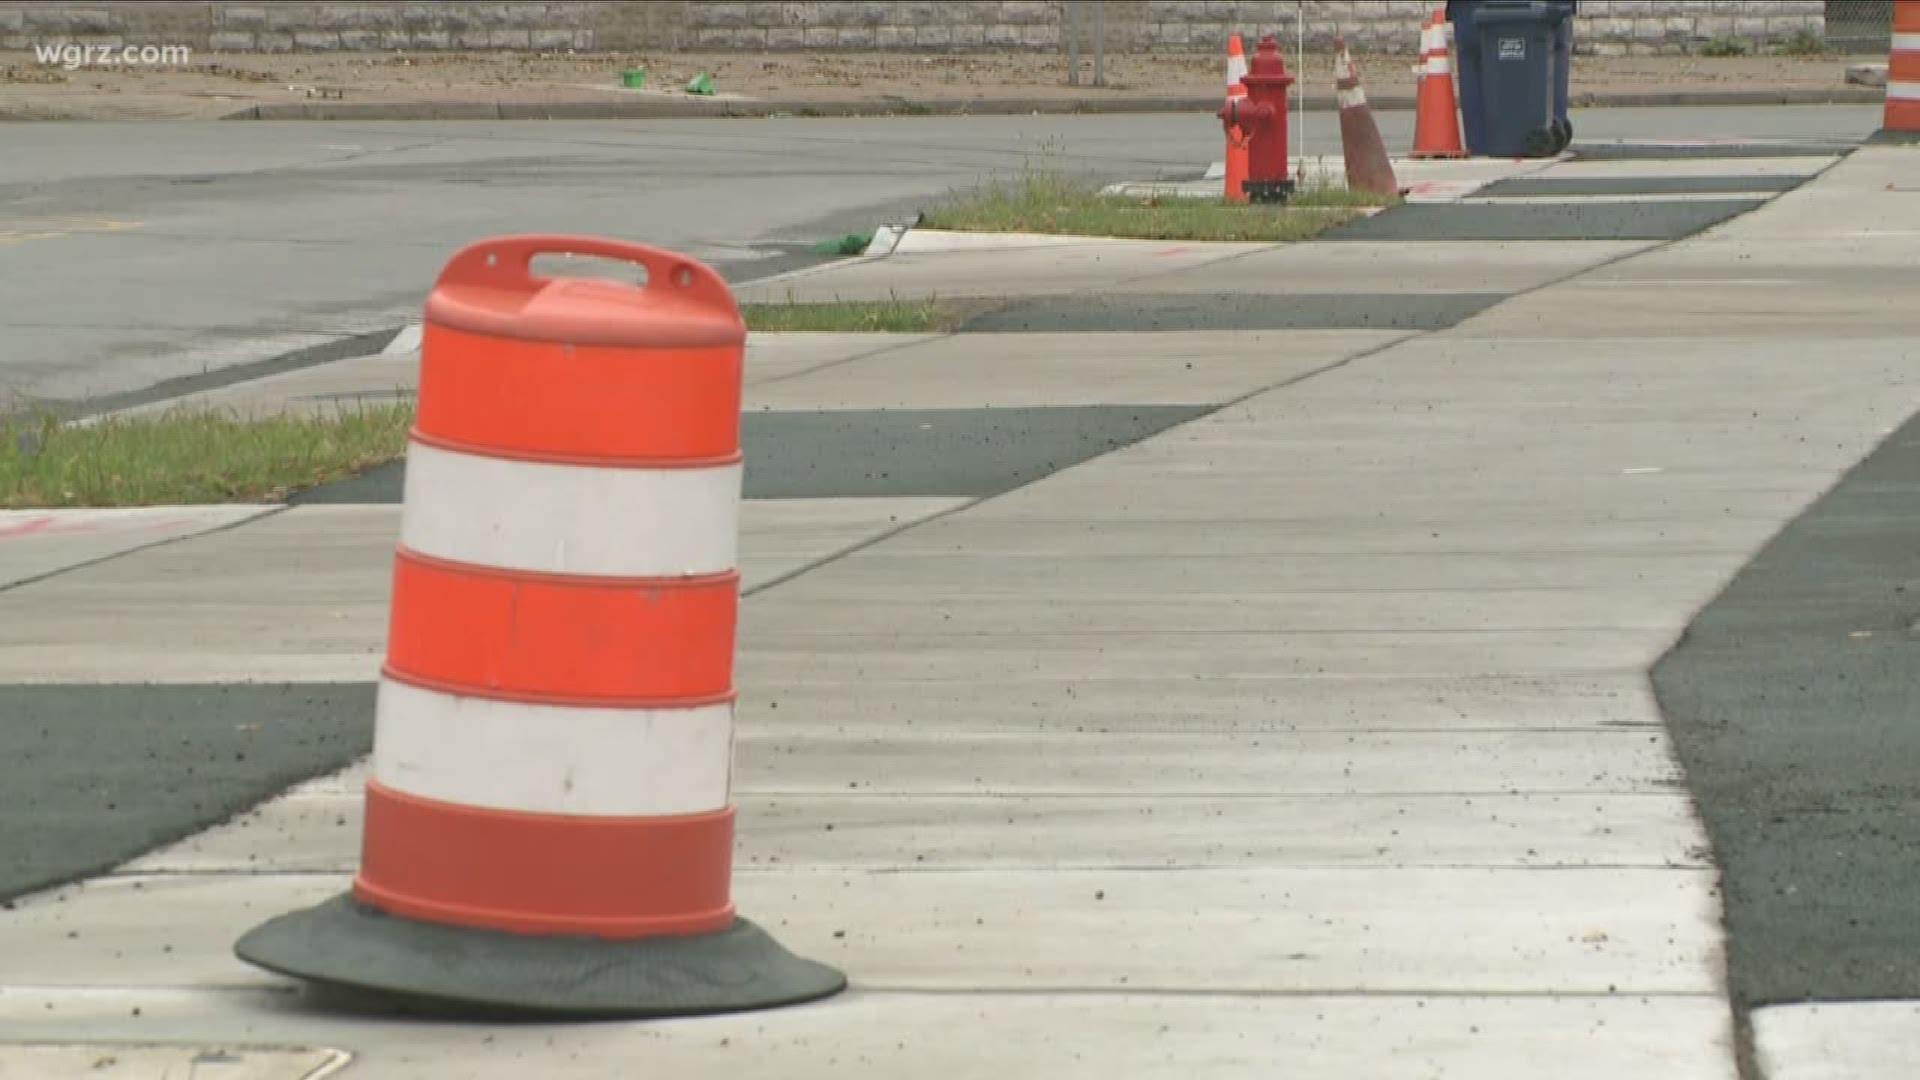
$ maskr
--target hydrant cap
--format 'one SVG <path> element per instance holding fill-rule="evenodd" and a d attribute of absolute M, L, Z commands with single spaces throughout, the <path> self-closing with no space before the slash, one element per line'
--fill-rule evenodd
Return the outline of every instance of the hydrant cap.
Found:
<path fill-rule="evenodd" d="M 1284 58 L 1280 51 L 1276 38 L 1272 35 L 1267 35 L 1260 40 L 1249 65 L 1249 72 L 1242 81 L 1250 90 L 1257 86 L 1281 88 L 1291 85 L 1296 79 L 1285 70 Z"/>

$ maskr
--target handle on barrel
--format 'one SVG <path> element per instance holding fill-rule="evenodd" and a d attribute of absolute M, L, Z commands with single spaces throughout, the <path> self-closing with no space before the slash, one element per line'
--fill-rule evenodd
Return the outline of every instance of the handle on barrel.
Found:
<path fill-rule="evenodd" d="M 472 244 L 455 254 L 447 263 L 435 285 L 483 286 L 508 291 L 534 292 L 555 280 L 532 273 L 531 259 L 544 254 L 588 255 L 634 263 L 646 269 L 646 284 L 634 288 L 641 297 L 670 295 L 678 299 L 738 312 L 731 289 L 714 269 L 685 255 L 634 242 L 585 235 L 533 234 L 495 237 Z"/>

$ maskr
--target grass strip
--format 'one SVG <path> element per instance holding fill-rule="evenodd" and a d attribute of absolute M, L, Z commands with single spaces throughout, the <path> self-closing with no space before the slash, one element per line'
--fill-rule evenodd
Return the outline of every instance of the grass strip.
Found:
<path fill-rule="evenodd" d="M 759 332 L 839 332 L 936 333 L 954 330 L 970 315 L 969 311 L 936 298 L 910 299 L 892 297 L 886 300 L 758 303 L 741 304 L 741 311 L 749 330 Z"/>
<path fill-rule="evenodd" d="M 1053 175 L 1030 173 L 1013 182 L 991 184 L 927 213 L 921 224 L 932 229 L 1095 236 L 1159 240 L 1280 242 L 1304 240 L 1361 216 L 1367 209 L 1398 203 L 1399 197 L 1332 187 L 1303 189 L 1282 205 L 1252 205 L 1208 197 L 1105 195 L 1092 186 Z"/>
<path fill-rule="evenodd" d="M 317 417 L 287 415 L 248 419 L 202 410 L 179 409 L 163 413 L 105 417 L 86 424 L 64 424 L 50 415 L 0 421 L 0 508 L 111 507 L 278 501 L 292 491 L 348 477 L 403 455 L 414 411 L 410 403 L 359 407 Z"/>

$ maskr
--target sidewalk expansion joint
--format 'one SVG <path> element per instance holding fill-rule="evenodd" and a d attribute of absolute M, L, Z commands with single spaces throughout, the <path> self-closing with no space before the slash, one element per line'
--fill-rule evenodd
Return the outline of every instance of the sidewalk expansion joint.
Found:
<path fill-rule="evenodd" d="M 988 986 L 966 987 L 922 986 L 900 983 L 875 984 L 857 982 L 850 988 L 861 993 L 950 997 L 1064 997 L 1099 998 L 1158 997 L 1202 999 L 1332 999 L 1559 1000 L 1720 1001 L 1724 996 L 1715 990 L 1582 988 L 1522 990 L 1510 989 L 1404 988 L 1220 988 L 1162 987 L 1145 984 L 1104 987 L 1066 986 Z"/>
<path fill-rule="evenodd" d="M 1105 801 L 1150 798 L 1155 801 L 1219 801 L 1248 802 L 1266 800 L 1374 799 L 1378 800 L 1552 798 L 1592 799 L 1622 797 L 1672 799 L 1683 797 L 1683 793 L 1637 788 L 1616 790 L 1587 788 L 1542 788 L 1479 790 L 1352 791 L 1337 789 L 1275 793 L 1251 791 L 1147 792 L 1139 790 L 1058 792 L 1041 790 L 985 791 L 970 789 L 902 792 L 881 790 L 805 791 L 764 790 L 740 791 L 739 795 L 756 799 L 831 798 L 837 800 L 886 800 L 919 799 L 999 801 L 1013 799 L 1083 800 Z M 1657 777 L 1648 783 L 1675 788 L 1678 778 Z M 144 876 L 147 871 L 129 872 L 126 877 Z"/>
<path fill-rule="evenodd" d="M 787 372 L 761 380 L 751 381 L 748 385 L 756 389 L 811 375 L 847 364 L 870 359 L 901 350 L 913 348 L 936 341 L 956 336 L 955 332 L 950 331 L 932 335 L 912 335 L 909 340 L 892 342 L 867 351 L 823 362 L 803 369 Z M 773 411 L 768 408 L 759 411 Z"/>
<path fill-rule="evenodd" d="M 261 513 L 203 530 L 165 538 L 31 576 L 0 584 L 1 594 L 78 571 L 90 569 L 126 557 L 233 530 L 276 516 L 292 508 L 285 505 L 264 507 Z M 243 504 L 218 504 L 223 505 L 247 505 Z"/>
<path fill-rule="evenodd" d="M 1065 636 L 1092 638 L 1131 638 L 1144 636 L 1178 638 L 1265 636 L 1319 638 L 1345 636 L 1374 636 L 1383 632 L 1377 627 L 1322 627 L 1289 629 L 1203 628 L 1136 630 L 1078 629 L 1052 632 Z M 1389 631 L 1410 636 L 1613 633 L 1654 631 L 1677 632 L 1678 627 L 1606 624 L 1598 625 L 1415 627 Z M 1280 596 L 1328 591 L 1337 595 L 1406 592 L 1460 592 L 1478 594 L 1496 590 L 1477 589 L 1448 590 L 1284 590 L 1265 595 Z M 1005 630 L 942 630 L 932 635 L 944 639 L 1003 639 Z M 791 637 L 825 640 L 869 637 L 869 631 L 855 629 L 837 632 L 787 634 Z M 836 554 L 822 557 L 822 565 L 841 556 Z M 887 538 L 891 533 L 873 538 L 868 544 Z M 963 505 L 943 512 L 952 513 L 967 508 Z M 758 587 L 771 587 L 777 580 Z M 804 568 L 790 574 L 805 573 Z"/>
<path fill-rule="evenodd" d="M 1704 862 L 1666 860 L 1618 863 L 1408 862 L 1383 863 L 1352 861 L 1261 862 L 1256 866 L 1238 862 L 1195 862 L 1156 864 L 1096 863 L 879 866 L 855 864 L 810 864 L 805 867 L 765 864 L 736 865 L 735 872 L 743 875 L 818 876 L 873 876 L 1010 875 L 1111 873 L 1132 875 L 1174 873 L 1227 874 L 1231 873 L 1344 872 L 1372 874 L 1422 874 L 1430 872 L 1515 873 L 1607 873 L 1623 871 L 1672 871 L 1682 873 L 1708 873 L 1716 868 Z"/>
<path fill-rule="evenodd" d="M 291 999 L 298 998 L 304 992 L 297 984 L 235 983 L 193 983 L 185 984 L 163 983 L 119 984 L 106 983 L 42 984 L 7 982 L 0 984 L 0 1002 L 10 996 L 69 996 L 105 994 L 122 995 L 132 992 L 146 993 L 207 994 L 252 994 Z"/>
<path fill-rule="evenodd" d="M 771 579 L 745 592 L 743 596 L 756 595 L 919 527 L 943 520 L 1024 488 L 1047 477 L 1067 471 L 1063 469 L 1037 477 L 992 495 L 976 498 L 931 515 L 906 523 Z M 1211 406 L 1191 419 L 1157 434 L 1167 435 L 1266 393 L 1286 388 L 1373 356 L 1427 333 L 1417 331 L 1395 337 L 1374 347 L 1353 355 L 1257 388 L 1230 400 Z M 1143 280 L 1174 271 L 1157 271 L 1132 280 Z M 905 348 L 910 343 L 901 343 L 887 348 Z M 1097 461 L 1104 454 L 1088 460 Z"/>

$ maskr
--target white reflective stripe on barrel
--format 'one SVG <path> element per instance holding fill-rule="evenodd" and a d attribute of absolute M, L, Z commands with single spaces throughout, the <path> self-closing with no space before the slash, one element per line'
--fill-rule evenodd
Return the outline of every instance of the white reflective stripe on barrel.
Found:
<path fill-rule="evenodd" d="M 447 694 L 385 679 L 378 690 L 373 776 L 388 788 L 426 798 L 476 807 L 553 814 L 629 816 L 688 814 L 723 809 L 729 802 L 732 743 L 732 704 L 680 709 L 586 708 L 509 702 Z"/>
<path fill-rule="evenodd" d="M 422 555 L 480 566 L 588 576 L 666 577 L 727 572 L 736 568 L 741 465 L 689 468 L 608 467 L 523 461 L 449 451 L 414 441 L 408 452 L 401 543 Z"/>

